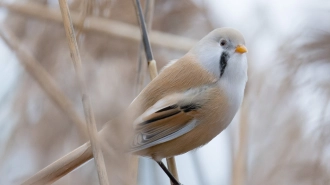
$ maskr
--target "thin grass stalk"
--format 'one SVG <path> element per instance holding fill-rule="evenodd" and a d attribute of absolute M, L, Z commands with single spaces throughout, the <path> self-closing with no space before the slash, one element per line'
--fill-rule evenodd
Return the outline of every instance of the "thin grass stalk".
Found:
<path fill-rule="evenodd" d="M 91 15 L 92 11 L 91 8 L 92 10 L 92 1 L 88 0 L 82 0 L 85 1 L 81 4 L 83 4 L 83 8 L 80 18 L 80 20 L 76 27 L 77 27 L 77 32 L 76 37 L 77 41 L 80 35 L 83 31 L 86 18 L 87 17 L 90 15 Z"/>
<path fill-rule="evenodd" d="M 80 166 L 89 160 L 93 158 L 93 154 L 91 146 L 90 141 L 89 141 L 57 160 L 38 172 L 22 184 L 23 185 L 40 185 L 49 184 L 54 182 Z M 100 137 L 104 136 L 105 135 L 106 127 L 103 127 L 98 133 Z M 104 149 L 107 150 L 107 148 Z"/>
<path fill-rule="evenodd" d="M 154 60 L 153 55 L 150 44 L 149 40 L 148 33 L 146 26 L 146 23 L 143 16 L 141 7 L 140 2 L 139 0 L 133 0 L 135 7 L 136 12 L 141 31 L 143 44 L 144 46 L 146 58 L 147 59 L 149 72 L 151 79 L 154 79 L 158 74 L 156 61 Z M 168 168 L 169 170 L 176 179 L 179 180 L 176 165 L 174 156 L 166 159 Z"/>
<path fill-rule="evenodd" d="M 154 79 L 158 74 L 156 63 L 156 62 L 153 57 L 153 54 L 150 43 L 148 33 L 146 26 L 146 25 L 142 11 L 141 5 L 139 0 L 133 0 L 133 1 L 137 16 L 140 27 L 141 37 L 142 35 L 142 40 L 144 48 L 146 59 L 147 59 L 149 72 L 151 79 Z"/>
<path fill-rule="evenodd" d="M 95 17 L 86 17 L 85 22 L 83 26 L 84 30 L 89 31 L 93 31 L 109 35 L 111 35 L 131 40 L 140 41 L 141 37 L 139 33 L 139 28 L 135 26 L 125 23 L 118 21 L 110 20 L 105 18 Z M 31 2 L 18 3 L 16 2 L 11 3 L 0 1 L 0 6 L 19 13 L 39 18 L 53 21 L 58 22 L 62 22 L 61 15 L 60 11 L 57 9 Z M 178 36 L 158 31 L 151 31 L 149 37 L 150 35 L 150 42 L 153 44 L 172 49 L 183 51 L 188 51 L 197 42 L 196 40 Z M 72 21 L 75 26 L 79 25 L 81 18 L 79 13 L 71 11 Z"/>
<path fill-rule="evenodd" d="M 244 185 L 246 181 L 247 176 L 246 172 L 246 157 L 247 153 L 248 137 L 248 104 L 247 100 L 244 100 L 242 104 L 240 119 L 239 124 L 239 137 L 238 150 L 234 158 L 233 166 L 232 181 L 232 185 Z"/>
<path fill-rule="evenodd" d="M 143 70 L 145 66 L 146 65 L 143 65 L 147 63 L 146 59 L 144 55 L 143 47 L 143 42 L 141 42 L 139 48 L 139 53 L 137 71 L 136 89 L 136 94 L 142 90 L 145 83 L 145 74 Z M 150 32 L 152 27 L 152 23 L 154 10 L 154 0 L 146 0 L 145 4 L 145 10 L 144 15 L 146 19 L 145 20 L 148 32 Z"/>
<path fill-rule="evenodd" d="M 88 138 L 87 130 L 84 122 L 79 115 L 75 110 L 73 105 L 63 92 L 60 89 L 53 78 L 49 74 L 40 64 L 36 59 L 29 51 L 22 47 L 20 47 L 20 43 L 17 37 L 9 30 L 4 25 L 0 25 L 0 34 L 3 39 L 11 49 L 15 51 L 20 63 L 24 66 L 27 72 L 33 77 L 48 96 L 60 109 L 63 113 L 67 115 L 69 119 L 73 122 L 78 129 L 79 133 L 83 138 L 87 140 Z"/>
<path fill-rule="evenodd" d="M 88 142 L 83 145 L 68 154 L 54 162 L 38 172 L 33 176 L 21 184 L 24 185 L 42 185 L 54 183 L 56 181 L 84 163 L 93 158 L 92 147 L 91 149 L 90 142 Z"/>
<path fill-rule="evenodd" d="M 136 95 L 143 89 L 145 77 L 145 70 L 143 70 L 147 62 L 145 57 L 144 56 L 143 44 L 141 41 L 139 48 L 138 64 L 137 71 L 137 76 L 135 92 Z M 153 16 L 154 8 L 154 0 L 146 0 L 145 5 L 145 10 L 144 15 L 146 18 L 146 22 L 147 30 L 150 32 L 152 25 Z M 131 156 L 131 164 L 132 174 L 132 178 L 134 182 L 131 182 L 131 184 L 136 184 L 137 180 L 138 171 L 139 159 L 137 156 Z"/>
<path fill-rule="evenodd" d="M 66 0 L 59 0 L 59 3 L 62 15 L 64 27 L 69 45 L 71 56 L 75 69 L 79 85 L 81 90 L 82 96 L 82 101 L 89 135 L 94 159 L 97 169 L 100 185 L 109 185 L 106 169 L 102 152 L 100 144 L 98 140 L 97 134 L 97 130 L 94 116 L 88 94 L 87 95 L 86 85 L 83 78 L 82 69 L 82 65 L 78 47 L 73 27 L 67 2 Z"/>
<path fill-rule="evenodd" d="M 167 165 L 168 169 L 171 173 L 176 179 L 177 180 L 179 181 L 179 178 L 176 166 L 175 158 L 173 157 L 169 157 L 171 158 L 166 158 Z M 172 185 L 172 182 L 171 183 Z"/>

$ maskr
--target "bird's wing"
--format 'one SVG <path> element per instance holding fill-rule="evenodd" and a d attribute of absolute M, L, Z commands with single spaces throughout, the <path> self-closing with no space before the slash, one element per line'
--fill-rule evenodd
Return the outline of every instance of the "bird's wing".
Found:
<path fill-rule="evenodd" d="M 194 90 L 190 90 L 183 93 L 179 93 L 165 97 L 160 100 L 147 110 L 140 116 L 134 121 L 135 129 L 136 134 L 135 135 L 133 144 L 132 149 L 133 152 L 145 149 L 156 145 L 162 143 L 172 140 L 190 131 L 198 125 L 198 121 L 196 118 L 200 111 L 199 111 L 205 102 L 204 93 L 199 88 Z"/>

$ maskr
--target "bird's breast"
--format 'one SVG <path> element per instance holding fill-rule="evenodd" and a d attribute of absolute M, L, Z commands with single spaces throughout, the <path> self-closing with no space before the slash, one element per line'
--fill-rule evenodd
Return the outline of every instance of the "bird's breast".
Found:
<path fill-rule="evenodd" d="M 204 132 L 209 134 L 207 136 L 203 137 L 206 142 L 208 142 L 225 129 L 229 124 L 235 115 L 236 111 L 235 112 L 236 107 L 236 103 L 231 102 L 233 98 L 233 94 L 228 94 L 224 89 L 217 86 L 213 87 L 215 88 L 210 89 L 209 98 L 208 102 L 205 105 L 202 110 L 203 110 L 199 119 L 202 124 L 199 124 L 200 128 L 197 128 L 196 131 L 200 130 L 200 132 Z M 202 134 L 204 133 L 199 133 Z"/>

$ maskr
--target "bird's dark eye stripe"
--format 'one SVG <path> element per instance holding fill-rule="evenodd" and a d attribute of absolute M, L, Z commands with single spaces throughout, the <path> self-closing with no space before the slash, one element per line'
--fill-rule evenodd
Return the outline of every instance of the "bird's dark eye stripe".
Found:
<path fill-rule="evenodd" d="M 220 60 L 220 77 L 222 76 L 227 65 L 227 63 L 229 56 L 227 52 L 223 52 L 221 55 Z"/>

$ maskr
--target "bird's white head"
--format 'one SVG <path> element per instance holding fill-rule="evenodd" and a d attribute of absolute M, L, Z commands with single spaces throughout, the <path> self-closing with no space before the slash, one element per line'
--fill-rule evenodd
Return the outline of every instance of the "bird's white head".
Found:
<path fill-rule="evenodd" d="M 245 41 L 243 37 L 240 32 L 234 29 L 230 28 L 219 28 L 214 30 L 207 35 L 196 44 L 196 46 L 191 49 L 188 54 L 192 54 L 203 67 L 208 71 L 217 77 L 220 81 L 239 82 L 243 82 L 244 86 L 247 79 L 247 60 L 246 55 L 247 49 L 245 46 Z"/>

